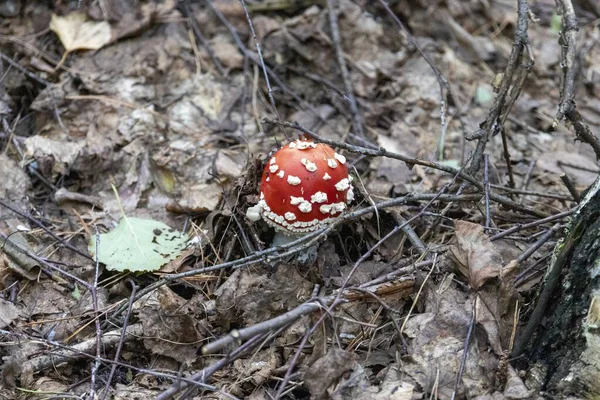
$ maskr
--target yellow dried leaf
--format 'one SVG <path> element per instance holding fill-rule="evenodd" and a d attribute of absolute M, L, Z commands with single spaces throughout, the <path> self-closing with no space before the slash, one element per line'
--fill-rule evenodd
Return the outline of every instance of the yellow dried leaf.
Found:
<path fill-rule="evenodd" d="M 52 15 L 49 28 L 56 33 L 65 48 L 65 53 L 57 68 L 62 64 L 68 54 L 76 50 L 98 50 L 110 42 L 111 38 L 111 28 L 108 22 L 104 21 L 99 22 L 87 21 L 85 14 L 79 12 L 76 12 L 63 16 Z"/>

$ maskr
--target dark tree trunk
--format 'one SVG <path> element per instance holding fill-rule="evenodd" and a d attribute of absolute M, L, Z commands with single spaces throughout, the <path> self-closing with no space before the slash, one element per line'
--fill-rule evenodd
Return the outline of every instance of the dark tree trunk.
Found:
<path fill-rule="evenodd" d="M 583 398 L 600 399 L 600 176 L 583 197 L 581 205 L 569 224 L 564 240 L 558 243 L 555 249 L 552 266 L 545 280 L 546 287 L 552 278 L 552 269 L 557 266 L 555 287 L 547 297 L 547 305 L 527 352 L 530 360 L 542 364 L 547 370 L 544 387 L 547 392 L 559 398 L 566 398 L 570 395 Z M 543 290 L 539 300 L 543 301 Z"/>

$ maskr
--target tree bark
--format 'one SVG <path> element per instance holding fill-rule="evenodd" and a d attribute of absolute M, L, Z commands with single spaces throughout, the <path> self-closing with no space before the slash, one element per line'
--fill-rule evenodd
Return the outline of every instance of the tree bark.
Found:
<path fill-rule="evenodd" d="M 556 245 L 553 260 L 545 281 L 547 287 L 554 267 L 562 268 L 556 276 L 558 280 L 555 288 L 549 292 L 541 323 L 534 334 L 527 352 L 530 361 L 543 365 L 547 372 L 543 385 L 543 389 L 557 398 L 566 398 L 570 396 L 593 399 L 600 399 L 600 175 L 596 181 L 585 193 L 578 209 L 567 228 L 565 238 Z M 543 288 L 539 300 L 543 301 Z"/>

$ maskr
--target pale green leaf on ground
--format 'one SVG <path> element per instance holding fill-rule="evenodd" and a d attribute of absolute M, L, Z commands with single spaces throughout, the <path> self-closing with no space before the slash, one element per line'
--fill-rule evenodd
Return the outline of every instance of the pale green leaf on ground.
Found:
<path fill-rule="evenodd" d="M 487 85 L 481 85 L 477 87 L 474 98 L 475 103 L 481 106 L 488 107 L 492 105 L 494 98 L 494 94 L 492 90 L 491 91 L 492 86 L 487 87 Z"/>
<path fill-rule="evenodd" d="M 443 160 L 439 161 L 440 164 L 452 167 L 457 169 L 461 167 L 460 162 L 459 160 L 453 159 L 449 159 L 447 160 Z"/>
<path fill-rule="evenodd" d="M 551 23 L 550 27 L 552 32 L 557 33 L 557 34 L 561 32 L 562 26 L 562 16 L 558 14 L 554 11 L 551 18 Z"/>
<path fill-rule="evenodd" d="M 80 300 L 81 296 L 81 293 L 77 285 L 75 285 L 75 287 L 71 294 L 72 297 L 76 300 Z"/>
<path fill-rule="evenodd" d="M 185 247 L 188 236 L 172 228 L 161 222 L 147 219 L 133 218 L 122 218 L 116 228 L 109 232 L 99 236 L 99 251 L 98 258 L 101 263 L 105 264 L 108 270 L 140 272 L 157 270 L 163 265 L 176 258 Z M 96 257 L 96 236 L 92 235 L 88 248 L 92 256 Z"/>

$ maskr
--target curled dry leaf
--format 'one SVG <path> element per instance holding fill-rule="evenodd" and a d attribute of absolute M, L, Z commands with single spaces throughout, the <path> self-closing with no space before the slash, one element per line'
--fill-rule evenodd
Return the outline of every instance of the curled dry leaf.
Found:
<path fill-rule="evenodd" d="M 480 299 L 477 303 L 476 320 L 486 333 L 491 347 L 497 355 L 501 355 L 509 346 L 509 341 L 512 325 L 512 315 L 514 311 L 515 300 L 514 277 L 519 268 L 515 259 L 504 266 L 500 250 L 490 240 L 484 232 L 482 226 L 464 221 L 455 221 L 456 245 L 450 246 L 450 253 L 457 265 L 459 270 L 468 280 L 471 287 L 478 291 Z M 494 279 L 493 284 L 483 285 Z"/>
<path fill-rule="evenodd" d="M 36 280 L 38 276 L 38 269 L 39 265 L 38 261 L 30 257 L 27 252 L 35 253 L 24 236 L 20 231 L 19 222 L 18 220 L 6 218 L 0 226 L 0 231 L 6 235 L 8 239 L 0 239 L 0 288 L 4 289 L 4 281 L 11 273 L 15 273 L 30 280 Z"/>
<path fill-rule="evenodd" d="M 456 244 L 450 247 L 450 253 L 457 265 L 459 270 L 469 281 L 469 283 L 473 289 L 478 289 L 489 280 L 498 277 L 501 271 L 503 262 L 500 254 L 488 237 L 484 234 L 482 226 L 464 221 L 455 221 Z"/>

